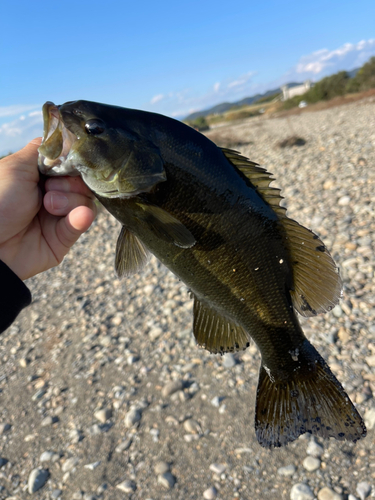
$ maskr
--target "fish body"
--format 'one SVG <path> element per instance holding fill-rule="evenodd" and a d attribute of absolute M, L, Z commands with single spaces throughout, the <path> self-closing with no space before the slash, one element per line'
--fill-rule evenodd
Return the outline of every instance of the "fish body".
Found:
<path fill-rule="evenodd" d="M 260 351 L 262 359 L 257 395 L 255 424 L 258 441 L 265 447 L 283 446 L 306 431 L 321 436 L 356 441 L 367 433 L 362 419 L 323 359 L 303 334 L 296 312 L 309 316 L 331 309 L 340 299 L 341 283 L 336 266 L 325 247 L 316 235 L 289 218 L 280 204 L 280 191 L 269 186 L 273 179 L 264 169 L 233 151 L 219 148 L 203 135 L 180 122 L 157 114 L 83 101 L 74 101 L 58 107 L 49 102 L 44 106 L 45 126 L 44 140 L 40 150 L 40 168 L 43 173 L 58 175 L 79 173 L 101 202 L 123 225 L 116 248 L 116 270 L 120 276 L 141 269 L 150 251 L 187 285 L 194 296 L 194 334 L 199 345 L 214 353 L 232 352 L 245 349 L 253 338 Z"/>

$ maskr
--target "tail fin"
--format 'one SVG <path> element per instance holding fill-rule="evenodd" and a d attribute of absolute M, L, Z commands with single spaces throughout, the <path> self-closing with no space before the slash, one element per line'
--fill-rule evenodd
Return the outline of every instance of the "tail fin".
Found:
<path fill-rule="evenodd" d="M 289 378 L 285 380 L 274 380 L 271 372 L 270 377 L 262 364 L 259 375 L 255 419 L 255 427 L 257 438 L 260 444 L 267 448 L 283 446 L 293 441 L 306 432 L 325 438 L 333 437 L 339 440 L 347 440 L 355 442 L 366 435 L 366 428 L 362 419 L 342 387 L 331 371 L 327 364 L 311 344 L 306 340 L 309 361 L 299 360 L 299 368 L 291 371 Z"/>

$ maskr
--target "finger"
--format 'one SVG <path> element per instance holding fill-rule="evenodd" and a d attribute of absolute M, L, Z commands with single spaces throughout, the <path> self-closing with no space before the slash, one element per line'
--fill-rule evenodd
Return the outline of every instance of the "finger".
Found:
<path fill-rule="evenodd" d="M 95 198 L 93 194 L 83 181 L 81 177 L 70 177 L 65 176 L 61 177 L 56 177 L 48 178 L 45 183 L 45 191 L 57 191 L 77 193 L 93 198 Z"/>
<path fill-rule="evenodd" d="M 28 143 L 25 147 L 20 150 L 12 155 L 14 159 L 15 158 L 19 159 L 20 161 L 28 163 L 31 160 L 37 160 L 38 154 L 38 147 L 40 146 L 42 139 L 41 137 L 38 138 L 34 139 Z"/>
<path fill-rule="evenodd" d="M 96 213 L 96 206 L 92 198 L 90 198 L 82 194 L 69 192 L 57 191 L 48 191 L 44 196 L 43 202 L 45 208 L 50 214 L 58 216 L 64 216 L 68 214 L 74 209 L 81 206 L 84 206 L 89 208 Z"/>
<path fill-rule="evenodd" d="M 95 219 L 95 212 L 87 207 L 81 206 L 76 208 L 65 217 L 59 220 L 56 226 L 56 235 L 61 247 L 55 250 L 55 254 L 59 254 L 59 257 L 62 258 L 61 251 L 65 255 L 70 247 L 77 241 L 81 234 L 87 230 Z"/>

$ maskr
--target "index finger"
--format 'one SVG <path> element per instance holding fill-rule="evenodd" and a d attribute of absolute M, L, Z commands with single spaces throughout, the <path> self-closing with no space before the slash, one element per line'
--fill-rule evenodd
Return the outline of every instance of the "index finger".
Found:
<path fill-rule="evenodd" d="M 95 197 L 91 190 L 86 186 L 81 177 L 77 176 L 78 177 L 61 176 L 63 177 L 51 177 L 46 180 L 45 184 L 45 188 L 46 192 L 51 191 L 55 191 L 68 192 L 80 194 L 91 198 Z"/>

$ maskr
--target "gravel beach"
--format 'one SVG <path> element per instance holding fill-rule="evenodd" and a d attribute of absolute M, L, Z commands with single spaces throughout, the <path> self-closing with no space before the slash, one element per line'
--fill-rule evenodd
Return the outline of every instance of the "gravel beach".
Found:
<path fill-rule="evenodd" d="M 27 281 L 34 302 L 0 338 L 0 499 L 131 500 L 187 499 L 248 500 L 288 499 L 295 500 L 362 500 L 375 497 L 375 256 L 375 97 L 344 106 L 282 118 L 261 117 L 217 128 L 206 133 L 219 145 L 237 149 L 275 174 L 273 186 L 281 188 L 288 215 L 319 234 L 339 265 L 344 284 L 343 298 L 331 313 L 300 320 L 306 335 L 323 355 L 365 419 L 369 435 L 356 444 L 317 439 L 304 435 L 284 449 L 266 450 L 257 445 L 254 430 L 254 409 L 260 357 L 254 344 L 246 351 L 235 355 L 215 356 L 197 347 L 192 335 L 192 301 L 185 286 L 153 257 L 143 272 L 119 282 L 114 271 L 114 252 L 120 226 L 103 208 L 91 229 L 80 240 L 59 267 Z M 281 148 L 279 142 L 295 134 L 305 140 L 305 145 Z"/>

